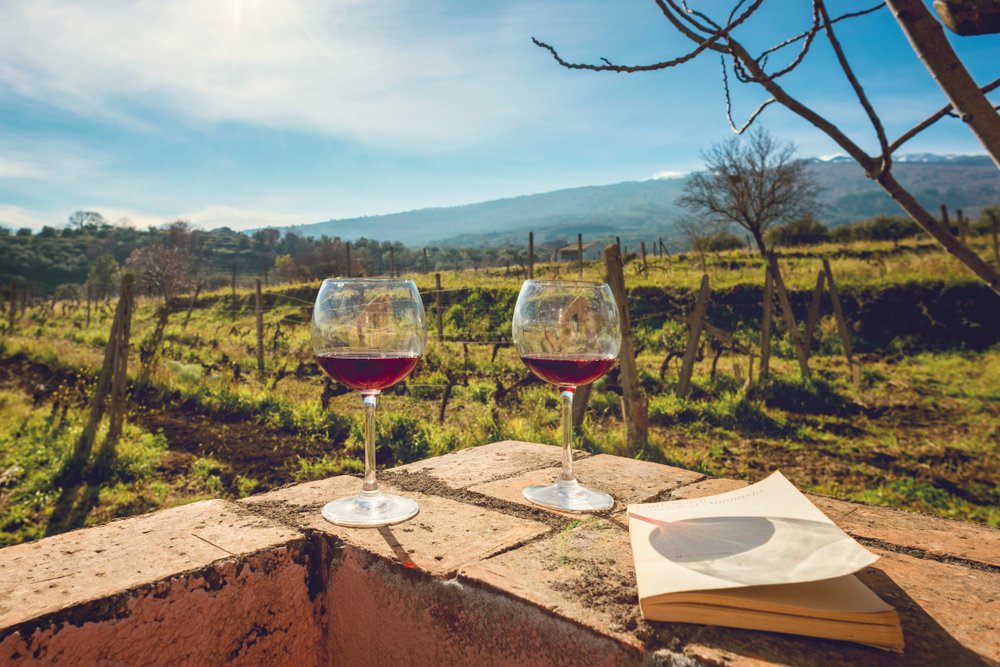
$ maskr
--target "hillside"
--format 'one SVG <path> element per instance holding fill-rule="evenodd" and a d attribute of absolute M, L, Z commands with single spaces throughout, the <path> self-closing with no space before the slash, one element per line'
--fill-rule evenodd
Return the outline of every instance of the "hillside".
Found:
<path fill-rule="evenodd" d="M 434 208 L 293 226 L 282 230 L 308 236 L 326 235 L 351 240 L 363 237 L 397 241 L 410 245 L 434 245 L 471 246 L 522 243 L 528 230 L 534 230 L 537 242 L 574 237 L 579 232 L 590 238 L 619 235 L 626 244 L 661 237 L 675 246 L 684 245 L 675 224 L 684 213 L 673 203 L 684 187 L 684 177 L 575 188 L 446 208 Z M 929 210 L 937 211 L 942 203 L 975 216 L 981 207 L 1000 202 L 1000 175 L 987 156 L 938 156 L 926 155 L 902 156 L 893 171 Z M 826 161 L 811 158 L 809 168 L 821 189 L 822 210 L 816 216 L 827 225 L 837 225 L 881 213 L 900 213 L 897 205 L 862 173 L 861 169 L 850 160 L 839 158 Z"/>

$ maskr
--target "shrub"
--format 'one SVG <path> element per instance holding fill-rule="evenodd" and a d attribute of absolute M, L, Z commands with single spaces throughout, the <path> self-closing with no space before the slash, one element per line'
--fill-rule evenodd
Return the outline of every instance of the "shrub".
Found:
<path fill-rule="evenodd" d="M 831 234 L 832 240 L 842 243 L 854 241 L 882 241 L 887 240 L 896 241 L 918 235 L 923 231 L 915 222 L 906 217 L 881 214 L 864 220 L 837 227 Z"/>
<path fill-rule="evenodd" d="M 814 219 L 810 214 L 802 218 L 775 227 L 768 232 L 767 237 L 768 243 L 773 246 L 785 246 L 812 245 L 826 242 L 830 240 L 830 232 L 826 226 Z"/>

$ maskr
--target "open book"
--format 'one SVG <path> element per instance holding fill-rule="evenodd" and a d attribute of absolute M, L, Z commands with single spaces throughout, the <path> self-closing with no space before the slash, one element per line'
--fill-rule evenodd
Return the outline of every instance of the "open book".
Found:
<path fill-rule="evenodd" d="M 877 560 L 877 556 L 862 547 L 802 495 L 779 471 L 762 481 L 741 489 L 709 497 L 628 506 L 629 527 L 642 615 L 648 620 L 698 623 L 846 640 L 898 651 L 904 646 L 898 614 L 852 574 Z"/>

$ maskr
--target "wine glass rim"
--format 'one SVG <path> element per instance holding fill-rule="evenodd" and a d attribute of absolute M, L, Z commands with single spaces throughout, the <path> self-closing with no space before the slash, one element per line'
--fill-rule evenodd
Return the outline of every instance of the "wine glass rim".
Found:
<path fill-rule="evenodd" d="M 334 282 L 341 283 L 345 282 L 360 283 L 404 283 L 408 282 L 412 283 L 414 279 L 408 278 L 370 278 L 345 277 L 341 278 L 327 278 L 322 281 L 324 283 Z"/>
<path fill-rule="evenodd" d="M 608 284 L 605 282 L 574 280 L 548 280 L 528 279 L 523 282 L 541 285 L 556 285 L 577 286 L 582 287 L 586 286 L 593 287 L 602 287 Z"/>

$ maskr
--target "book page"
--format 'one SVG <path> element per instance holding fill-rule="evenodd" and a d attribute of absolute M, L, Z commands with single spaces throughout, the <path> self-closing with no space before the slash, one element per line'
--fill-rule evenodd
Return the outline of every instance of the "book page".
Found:
<path fill-rule="evenodd" d="M 728 588 L 819 581 L 853 573 L 877 560 L 877 556 L 865 549 L 833 523 L 778 471 L 762 481 L 741 489 L 709 497 L 628 506 L 629 526 L 640 598 L 685 591 L 703 591 Z"/>

